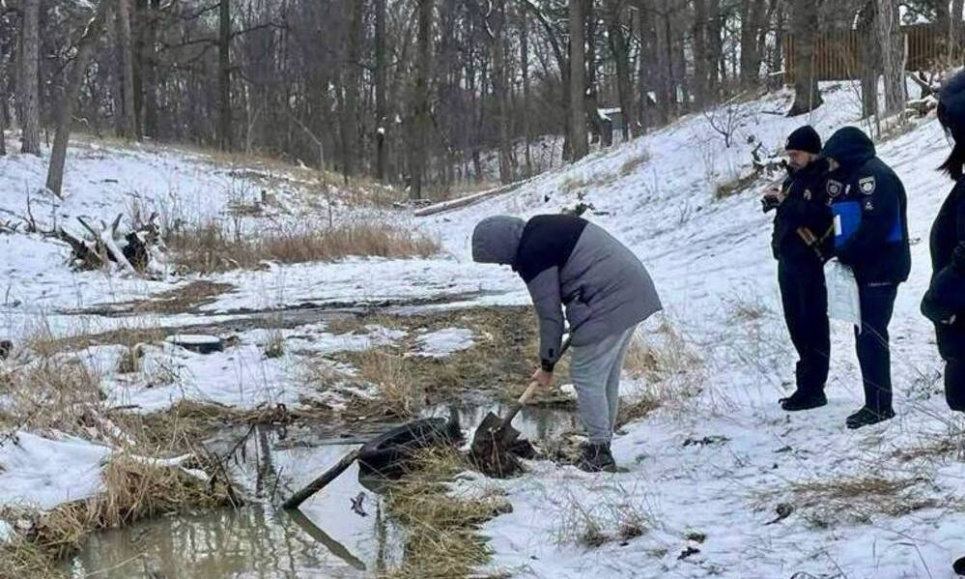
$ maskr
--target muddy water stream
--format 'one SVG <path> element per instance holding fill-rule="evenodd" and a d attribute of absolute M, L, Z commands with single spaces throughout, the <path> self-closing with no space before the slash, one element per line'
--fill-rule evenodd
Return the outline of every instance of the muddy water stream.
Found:
<path fill-rule="evenodd" d="M 67 563 L 66 569 L 73 578 L 94 577 L 106 579 L 182 579 L 326 577 L 337 578 L 371 577 L 401 561 L 404 551 L 405 529 L 386 515 L 376 487 L 361 479 L 355 465 L 293 513 L 273 507 L 375 433 L 360 431 L 337 437 L 302 431 L 259 428 L 226 433 L 208 443 L 220 457 L 231 453 L 230 468 L 234 479 L 250 499 L 247 507 L 165 517 L 97 535 L 89 540 L 80 554 Z M 526 437 L 535 442 L 550 440 L 576 427 L 575 414 L 568 410 L 538 407 L 525 409 L 513 423 Z M 457 408 L 464 431 L 471 437 L 476 425 L 490 409 L 502 413 L 506 408 L 480 405 Z M 448 415 L 448 408 L 435 408 L 426 415 Z"/>

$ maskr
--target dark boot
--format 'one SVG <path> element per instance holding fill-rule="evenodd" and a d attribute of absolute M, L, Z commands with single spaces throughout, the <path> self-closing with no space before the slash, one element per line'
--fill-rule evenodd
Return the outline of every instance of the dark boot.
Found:
<path fill-rule="evenodd" d="M 586 472 L 617 472 L 617 467 L 611 453 L 610 448 L 608 443 L 587 443 L 583 448 L 583 452 L 581 457 L 576 466 L 580 469 Z"/>
<path fill-rule="evenodd" d="M 856 429 L 875 424 L 892 418 L 896 415 L 893 410 L 889 408 L 877 411 L 867 407 L 864 407 L 848 417 L 846 423 L 848 429 Z"/>
<path fill-rule="evenodd" d="M 822 407 L 827 404 L 827 399 L 825 394 L 821 391 L 813 393 L 797 390 L 789 397 L 781 400 L 781 405 L 784 410 L 790 412 L 807 410 Z"/>
<path fill-rule="evenodd" d="M 955 573 L 961 576 L 965 576 L 965 556 L 955 561 L 953 568 Z"/>

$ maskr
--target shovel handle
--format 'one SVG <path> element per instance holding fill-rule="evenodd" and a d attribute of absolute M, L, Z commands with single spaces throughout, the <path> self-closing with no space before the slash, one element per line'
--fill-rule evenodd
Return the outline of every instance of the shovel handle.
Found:
<path fill-rule="evenodd" d="M 515 417 L 534 394 L 539 387 L 539 383 L 534 380 L 530 384 L 510 410 L 504 419 L 500 428 L 501 430 L 509 426 Z M 566 353 L 570 346 L 570 338 L 568 337 L 563 343 L 560 352 L 560 356 Z"/>
<path fill-rule="evenodd" d="M 509 425 L 522 408 L 534 394 L 539 386 L 539 382 L 533 380 L 505 417 L 500 428 L 504 428 Z"/>

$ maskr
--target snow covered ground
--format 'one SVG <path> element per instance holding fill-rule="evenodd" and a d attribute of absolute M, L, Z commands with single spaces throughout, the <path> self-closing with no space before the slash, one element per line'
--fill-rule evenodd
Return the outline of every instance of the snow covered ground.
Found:
<path fill-rule="evenodd" d="M 826 137 L 836 128 L 857 122 L 861 102 L 850 84 L 825 85 L 826 104 L 806 118 L 784 119 L 792 95 L 786 91 L 704 115 L 694 115 L 624 146 L 597 153 L 577 164 L 537 178 L 521 189 L 467 208 L 410 221 L 442 242 L 444 254 L 427 260 L 348 260 L 334 264 L 274 265 L 264 271 L 236 271 L 207 278 L 236 287 L 201 310 L 229 317 L 244 309 L 278 309 L 305 303 L 398 303 L 444 297 L 457 303 L 437 307 L 527 304 L 525 288 L 508 269 L 471 264 L 468 237 L 479 218 L 500 213 L 528 216 L 592 204 L 586 215 L 629 245 L 649 268 L 667 309 L 662 317 L 699 361 L 667 378 L 669 392 L 677 379 L 699 383 L 700 391 L 692 398 L 672 400 L 614 440 L 614 454 L 630 472 L 595 477 L 548 463 L 532 463 L 530 473 L 506 483 L 468 480 L 466 486 L 499 484 L 507 490 L 515 510 L 484 525 L 494 551 L 492 569 L 532 577 L 792 577 L 902 578 L 950 576 L 950 561 L 965 553 L 965 467 L 957 454 L 963 424 L 945 408 L 932 329 L 917 311 L 930 274 L 926 234 L 950 183 L 935 171 L 949 148 L 934 119 L 880 145 L 880 155 L 903 179 L 908 193 L 914 267 L 911 281 L 901 287 L 891 330 L 897 419 L 853 433 L 844 429 L 844 417 L 861 404 L 861 385 L 850 328 L 835 325 L 828 407 L 801 415 L 786 416 L 775 402 L 792 389 L 794 356 L 781 317 L 775 266 L 769 247 L 771 217 L 761 214 L 758 198 L 769 182 L 763 178 L 743 193 L 718 200 L 717 189 L 751 173 L 751 150 L 776 154 L 790 130 L 808 121 Z M 181 154 L 160 155 L 92 148 L 89 156 L 70 166 L 67 202 L 35 207 L 35 215 L 98 216 L 124 210 L 132 191 L 155 200 L 174 194 L 196 214 L 221 214 L 235 179 Z M 70 311 L 95 304 L 120 303 L 189 283 L 193 277 L 150 282 L 94 273 L 70 274 L 62 265 L 65 248 L 36 236 L 0 235 L 0 268 L 6 283 L 0 329 L 19 336 L 39 312 L 60 332 L 81 323 Z M 251 333 L 232 352 L 203 360 L 179 351 L 175 360 L 185 373 L 221 374 L 221 380 L 156 389 L 110 377 L 113 395 L 160 409 L 180 396 L 249 407 L 265 402 L 295 402 L 304 394 L 286 374 L 285 357 L 265 361 L 260 355 L 266 337 Z M 21 215 L 26 194 L 41 184 L 41 162 L 16 156 L 0 160 L 0 208 Z M 463 331 L 422 336 L 425 353 L 448 353 L 464 347 L 473 339 Z M 312 347 L 340 338 L 318 327 Z M 603 545 L 584 545 L 588 528 L 598 528 Z M 186 316 L 156 316 L 149 323 L 172 326 Z M 17 470 L 0 455 L 0 483 Z M 86 326 L 110 326 L 115 320 L 84 316 Z M 173 354 L 162 345 L 147 357 L 170 361 Z M 628 379 L 624 383 L 627 396 L 648 385 Z M 293 188 L 285 203 L 297 214 L 299 193 Z M 727 137 L 711 128 L 726 121 L 735 128 Z M 268 377 L 256 387 L 242 379 L 253 374 Z M 40 493 L 31 500 L 51 505 Z"/>

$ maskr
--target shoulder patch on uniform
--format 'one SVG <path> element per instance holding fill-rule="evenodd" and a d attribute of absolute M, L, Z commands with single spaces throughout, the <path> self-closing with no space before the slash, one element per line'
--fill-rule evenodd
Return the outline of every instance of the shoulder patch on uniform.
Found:
<path fill-rule="evenodd" d="M 870 176 L 859 180 L 859 187 L 862 193 L 866 195 L 871 195 L 875 192 L 876 188 L 876 180 L 874 176 Z"/>
<path fill-rule="evenodd" d="M 829 179 L 826 184 L 826 191 L 829 196 L 833 198 L 837 197 L 841 194 L 843 187 L 842 183 L 835 180 Z"/>
<path fill-rule="evenodd" d="M 810 189 L 805 189 L 803 196 L 806 201 L 810 201 L 813 199 L 813 195 Z"/>

